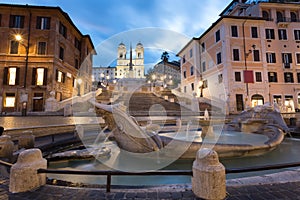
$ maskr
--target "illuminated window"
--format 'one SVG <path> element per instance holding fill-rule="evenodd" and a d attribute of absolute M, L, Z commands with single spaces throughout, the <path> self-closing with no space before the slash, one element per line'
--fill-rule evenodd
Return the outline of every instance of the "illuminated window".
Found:
<path fill-rule="evenodd" d="M 19 68 L 15 67 L 5 67 L 4 69 L 3 80 L 3 84 L 6 85 L 18 85 L 19 83 Z"/>
<path fill-rule="evenodd" d="M 8 85 L 15 85 L 16 83 L 16 77 L 17 69 L 15 68 L 9 68 L 9 76 Z"/>
<path fill-rule="evenodd" d="M 37 85 L 43 85 L 44 84 L 43 80 L 44 82 L 44 68 L 37 68 Z"/>
<path fill-rule="evenodd" d="M 37 85 L 41 86 L 42 85 L 46 85 L 47 83 L 47 68 L 33 68 L 32 75 L 32 85 Z"/>
<path fill-rule="evenodd" d="M 6 96 L 4 102 L 4 107 L 15 107 L 15 94 L 13 93 L 6 93 Z"/>
<path fill-rule="evenodd" d="M 57 82 L 59 82 L 64 83 L 65 81 L 65 73 L 61 72 L 62 71 L 57 70 L 56 74 L 56 78 Z"/>

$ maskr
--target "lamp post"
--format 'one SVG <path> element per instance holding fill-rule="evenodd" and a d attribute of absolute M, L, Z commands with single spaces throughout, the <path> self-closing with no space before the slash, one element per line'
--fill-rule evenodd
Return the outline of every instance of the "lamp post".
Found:
<path fill-rule="evenodd" d="M 200 97 L 203 97 L 203 86 L 204 84 L 202 80 L 199 82 L 200 88 L 199 86 L 200 90 Z"/>
<path fill-rule="evenodd" d="M 77 79 L 78 87 L 78 96 L 81 96 L 81 89 L 82 79 L 80 78 Z"/>
<path fill-rule="evenodd" d="M 16 34 L 18 35 L 15 35 L 15 40 L 19 42 L 22 46 L 24 46 L 26 52 L 25 61 L 24 81 L 23 88 L 24 88 L 24 92 L 22 94 L 20 99 L 22 104 L 22 116 L 26 116 L 27 114 L 27 109 L 28 97 L 28 93 L 26 92 L 27 80 L 28 63 L 29 45 L 29 38 L 28 36 L 27 44 L 26 46 L 23 42 L 23 39 L 21 35 L 20 34 Z"/>

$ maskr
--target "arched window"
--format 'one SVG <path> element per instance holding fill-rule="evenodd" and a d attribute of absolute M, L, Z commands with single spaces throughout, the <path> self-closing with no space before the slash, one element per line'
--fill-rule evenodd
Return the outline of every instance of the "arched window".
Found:
<path fill-rule="evenodd" d="M 262 17 L 267 20 L 269 20 L 270 19 L 269 12 L 265 11 L 262 11 Z"/>
<path fill-rule="evenodd" d="M 251 106 L 254 107 L 259 105 L 263 105 L 264 103 L 264 99 L 262 95 L 256 94 L 252 96 L 251 101 Z"/>
<path fill-rule="evenodd" d="M 284 22 L 284 17 L 282 12 L 278 11 L 276 12 L 277 22 Z"/>
<path fill-rule="evenodd" d="M 297 22 L 298 21 L 298 17 L 296 13 L 295 12 L 291 12 L 290 15 L 291 18 L 291 22 Z"/>

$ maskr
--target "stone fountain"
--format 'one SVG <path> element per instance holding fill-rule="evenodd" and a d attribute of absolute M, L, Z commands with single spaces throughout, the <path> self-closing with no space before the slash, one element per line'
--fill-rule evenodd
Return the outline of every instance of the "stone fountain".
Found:
<path fill-rule="evenodd" d="M 204 134 L 200 138 L 189 141 L 186 140 L 189 130 L 179 129 L 188 133 L 183 133 L 184 137 L 178 137 L 181 133 L 162 134 L 159 133 L 160 128 L 153 124 L 143 127 L 138 124 L 134 117 L 130 116 L 126 111 L 126 107 L 121 104 L 109 105 L 102 104 L 95 102 L 90 102 L 95 105 L 97 115 L 103 117 L 107 126 L 111 133 L 113 139 L 122 151 L 132 153 L 136 155 L 154 152 L 162 153 L 166 157 L 172 157 L 174 152 L 179 148 L 184 146 L 186 148 L 181 153 L 180 158 L 189 159 L 194 159 L 197 151 L 202 148 L 208 148 L 213 149 L 222 157 L 246 156 L 253 155 L 259 155 L 274 149 L 281 143 L 288 129 L 280 113 L 272 107 L 268 105 L 251 108 L 243 112 L 222 128 L 219 132 L 214 130 L 216 123 L 211 120 L 213 119 L 200 121 L 199 123 Z M 256 137 L 259 142 L 253 143 L 249 142 L 247 138 L 243 142 L 238 136 L 237 140 L 227 136 L 222 131 L 228 132 L 230 136 L 238 133 L 239 136 Z M 94 153 L 88 155 L 98 157 L 97 152 L 103 152 L 106 157 L 110 150 L 108 149 L 101 149 L 101 151 L 91 151 Z M 80 155 L 79 151 L 76 155 Z M 74 150 L 72 154 L 74 155 Z"/>

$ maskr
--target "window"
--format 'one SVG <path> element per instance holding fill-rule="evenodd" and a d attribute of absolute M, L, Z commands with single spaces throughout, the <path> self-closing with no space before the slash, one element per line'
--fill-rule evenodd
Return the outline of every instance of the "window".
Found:
<path fill-rule="evenodd" d="M 191 48 L 189 52 L 190 54 L 190 59 L 193 55 L 193 50 Z"/>
<path fill-rule="evenodd" d="M 262 82 L 262 73 L 260 72 L 255 72 L 256 83 L 257 82 Z"/>
<path fill-rule="evenodd" d="M 241 82 L 241 72 L 235 72 L 235 81 L 237 82 Z"/>
<path fill-rule="evenodd" d="M 1 27 L 2 15 L 0 13 L 0 27 Z"/>
<path fill-rule="evenodd" d="M 296 63 L 299 64 L 300 64 L 300 53 L 296 53 Z"/>
<path fill-rule="evenodd" d="M 253 50 L 254 61 L 260 61 L 260 57 L 259 50 Z"/>
<path fill-rule="evenodd" d="M 33 68 L 32 75 L 32 85 L 39 85 L 37 86 L 47 85 L 47 68 Z"/>
<path fill-rule="evenodd" d="M 193 76 L 194 74 L 194 67 L 192 65 L 190 68 L 190 75 Z"/>
<path fill-rule="evenodd" d="M 205 42 L 201 43 L 202 52 L 205 52 L 205 43 L 203 43 Z"/>
<path fill-rule="evenodd" d="M 235 61 L 239 61 L 240 60 L 239 55 L 239 49 L 233 49 L 233 60 Z"/>
<path fill-rule="evenodd" d="M 17 41 L 12 40 L 11 42 L 10 49 L 10 54 L 18 54 L 19 42 Z"/>
<path fill-rule="evenodd" d="M 50 28 L 50 19 L 52 18 L 48 17 L 44 17 L 38 16 L 37 18 L 36 25 L 36 29 L 45 30 L 49 30 Z"/>
<path fill-rule="evenodd" d="M 287 40 L 287 34 L 286 29 L 278 29 L 279 40 Z"/>
<path fill-rule="evenodd" d="M 186 71 L 183 72 L 183 77 L 186 78 Z"/>
<path fill-rule="evenodd" d="M 5 96 L 4 103 L 4 107 L 8 107 L 13 108 L 15 107 L 16 97 L 15 98 L 15 93 L 6 93 Z"/>
<path fill-rule="evenodd" d="M 285 72 L 284 75 L 284 79 L 285 83 L 293 83 L 294 81 L 293 77 L 293 73 L 289 72 Z"/>
<path fill-rule="evenodd" d="M 294 39 L 296 40 L 300 40 L 300 30 L 294 30 Z"/>
<path fill-rule="evenodd" d="M 184 54 L 182 60 L 183 64 L 186 62 L 185 57 L 185 56 Z"/>
<path fill-rule="evenodd" d="M 46 55 L 46 42 L 38 42 L 38 50 L 37 54 L 40 55 Z"/>
<path fill-rule="evenodd" d="M 218 83 L 222 83 L 223 81 L 223 74 L 218 74 Z"/>
<path fill-rule="evenodd" d="M 20 68 L 14 67 L 5 67 L 4 69 L 3 84 L 6 85 L 19 85 L 19 76 Z"/>
<path fill-rule="evenodd" d="M 231 36 L 234 37 L 238 37 L 238 30 L 237 26 L 231 26 Z"/>
<path fill-rule="evenodd" d="M 270 19 L 269 14 L 270 13 L 266 11 L 262 11 L 262 15 L 263 19 L 269 20 Z"/>
<path fill-rule="evenodd" d="M 300 73 L 298 71 L 297 76 L 297 82 L 300 83 Z"/>
<path fill-rule="evenodd" d="M 269 82 L 277 82 L 277 73 L 275 72 L 268 72 L 268 78 Z"/>
<path fill-rule="evenodd" d="M 298 18 L 296 12 L 291 12 L 290 15 L 291 18 L 291 22 L 297 22 L 298 20 Z"/>
<path fill-rule="evenodd" d="M 207 88 L 208 86 L 208 81 L 207 80 L 203 80 L 203 88 Z"/>
<path fill-rule="evenodd" d="M 202 65 L 202 72 L 205 72 L 206 70 L 206 62 L 203 62 Z"/>
<path fill-rule="evenodd" d="M 59 32 L 59 33 L 65 37 L 66 39 L 67 35 L 67 30 L 66 26 L 64 26 L 60 21 Z"/>
<path fill-rule="evenodd" d="M 222 62 L 221 52 L 220 52 L 218 53 L 217 54 L 217 64 L 223 63 Z"/>
<path fill-rule="evenodd" d="M 258 38 L 258 31 L 257 27 L 251 27 L 251 32 L 252 38 Z"/>
<path fill-rule="evenodd" d="M 57 82 L 59 82 L 64 83 L 65 81 L 65 73 L 62 72 L 58 70 L 56 72 L 56 78 Z"/>
<path fill-rule="evenodd" d="M 63 60 L 64 60 L 64 48 L 62 47 L 60 47 L 59 56 L 60 59 Z"/>
<path fill-rule="evenodd" d="M 266 39 L 275 39 L 275 36 L 274 29 L 268 29 L 264 30 L 266 31 Z"/>
<path fill-rule="evenodd" d="M 81 43 L 78 38 L 75 37 L 74 45 L 79 51 L 81 48 Z M 122 56 L 124 55 L 120 54 L 120 58 L 124 57 Z"/>
<path fill-rule="evenodd" d="M 75 59 L 75 68 L 78 69 L 79 69 L 79 60 L 77 59 Z"/>
<path fill-rule="evenodd" d="M 194 83 L 191 83 L 191 88 L 193 92 L 194 90 Z"/>
<path fill-rule="evenodd" d="M 290 63 L 292 63 L 292 54 L 290 53 L 282 53 L 282 61 L 284 65 L 285 68 L 290 68 Z"/>
<path fill-rule="evenodd" d="M 283 16 L 283 13 L 279 11 L 277 11 L 276 14 L 277 18 L 277 22 L 284 22 L 285 20 Z"/>
<path fill-rule="evenodd" d="M 24 28 L 24 16 L 16 15 L 10 15 L 10 20 L 9 27 L 12 28 Z"/>
<path fill-rule="evenodd" d="M 219 31 L 216 31 L 215 36 L 215 40 L 217 43 L 220 39 L 220 30 L 218 30 Z"/>
<path fill-rule="evenodd" d="M 276 63 L 276 55 L 277 54 L 268 52 L 266 53 L 267 63 Z"/>
<path fill-rule="evenodd" d="M 187 89 L 185 85 L 184 87 L 184 93 L 188 92 L 187 91 Z"/>

